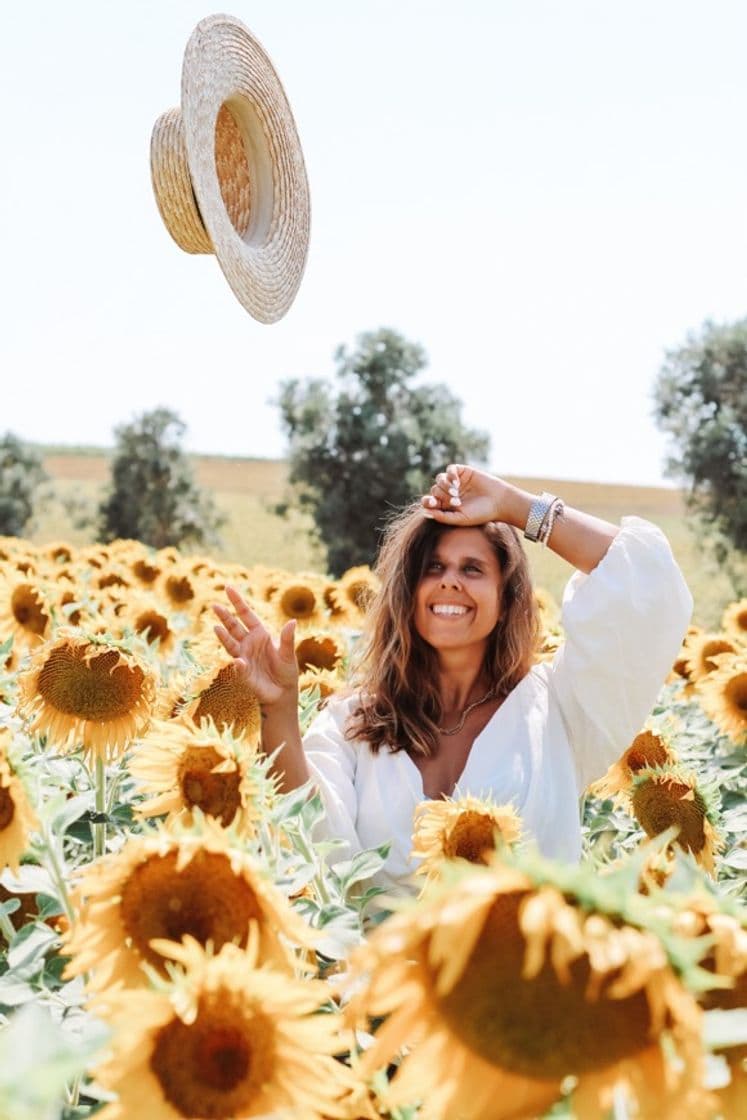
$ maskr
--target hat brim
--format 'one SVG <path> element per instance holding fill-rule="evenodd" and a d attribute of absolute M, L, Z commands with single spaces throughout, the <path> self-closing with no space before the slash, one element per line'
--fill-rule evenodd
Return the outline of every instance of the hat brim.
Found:
<path fill-rule="evenodd" d="M 237 298 L 250 314 L 263 323 L 274 323 L 286 313 L 298 290 L 307 259 L 310 223 L 309 189 L 302 151 L 293 115 L 277 74 L 263 48 L 243 24 L 229 15 L 213 15 L 199 22 L 186 47 L 182 72 L 182 113 L 192 186 L 199 211 L 221 268 Z M 216 163 L 216 127 L 220 110 L 228 109 L 241 139 L 251 191 L 251 206 L 244 221 L 234 224 L 224 198 L 227 184 L 221 184 Z"/>

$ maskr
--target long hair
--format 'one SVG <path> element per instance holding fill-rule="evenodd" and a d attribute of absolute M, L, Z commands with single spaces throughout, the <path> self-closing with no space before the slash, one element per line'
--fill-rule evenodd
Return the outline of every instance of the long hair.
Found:
<path fill-rule="evenodd" d="M 442 711 L 438 687 L 437 652 L 417 634 L 414 623 L 416 588 L 429 563 L 440 535 L 452 529 L 424 516 L 420 503 L 412 504 L 393 519 L 387 527 L 375 569 L 382 585 L 369 611 L 366 633 L 356 660 L 360 703 L 348 722 L 346 737 L 366 739 L 374 753 L 386 746 L 393 754 L 401 750 L 427 757 L 436 754 Z M 530 670 L 537 644 L 538 616 L 526 556 L 516 529 L 502 522 L 490 522 L 479 526 L 496 554 L 503 579 L 499 619 L 488 640 L 484 669 L 495 695 L 503 699 Z"/>

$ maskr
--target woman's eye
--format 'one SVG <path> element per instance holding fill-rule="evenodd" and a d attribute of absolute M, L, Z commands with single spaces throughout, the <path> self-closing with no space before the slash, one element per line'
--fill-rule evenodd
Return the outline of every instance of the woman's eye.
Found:
<path fill-rule="evenodd" d="M 466 564 L 465 567 L 465 571 L 469 571 L 476 572 L 481 575 L 482 570 L 479 565 L 473 564 Z"/>

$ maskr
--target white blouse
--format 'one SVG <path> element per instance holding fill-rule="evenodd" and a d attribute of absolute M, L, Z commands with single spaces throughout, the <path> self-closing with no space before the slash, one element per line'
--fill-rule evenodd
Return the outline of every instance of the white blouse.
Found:
<path fill-rule="evenodd" d="M 641 728 L 674 661 L 691 616 L 693 600 L 665 537 L 655 525 L 636 517 L 625 517 L 606 555 L 589 575 L 576 571 L 566 586 L 561 607 L 565 641 L 551 662 L 539 662 L 509 694 L 474 741 L 454 795 L 490 796 L 497 804 L 512 802 L 522 819 L 525 831 L 546 857 L 577 862 L 581 854 L 580 794 L 616 761 Z M 326 813 L 315 839 L 339 838 L 345 843 L 330 854 L 330 864 L 389 841 L 392 847 L 385 865 L 371 881 L 391 895 L 411 893 L 418 887 L 411 858 L 413 810 L 425 798 L 420 771 L 406 752 L 371 751 L 366 742 L 345 740 L 344 729 L 357 697 L 332 698 L 303 737 L 308 766 L 321 794 Z"/>

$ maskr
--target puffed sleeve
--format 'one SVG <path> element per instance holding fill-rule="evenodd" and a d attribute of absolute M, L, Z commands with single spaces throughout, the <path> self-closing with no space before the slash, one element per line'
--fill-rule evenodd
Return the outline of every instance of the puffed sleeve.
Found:
<path fill-rule="evenodd" d="M 562 619 L 566 639 L 549 668 L 549 682 L 559 704 L 574 757 L 579 792 L 601 776 L 630 744 L 649 714 L 677 654 L 691 616 L 693 600 L 665 536 L 654 524 L 636 517 L 624 517 L 618 533 L 605 556 L 591 573 L 574 572 L 563 596 Z"/>
<path fill-rule="evenodd" d="M 315 827 L 314 840 L 342 839 L 347 846 L 334 849 L 328 858 L 330 863 L 349 858 L 362 848 L 356 831 L 357 799 L 355 780 L 357 746 L 345 738 L 344 731 L 353 703 L 351 698 L 338 699 L 332 698 L 312 722 L 303 739 L 304 750 L 311 777 L 320 792 L 325 811 L 324 819 Z"/>

